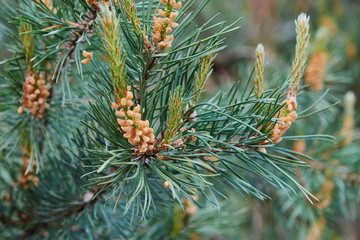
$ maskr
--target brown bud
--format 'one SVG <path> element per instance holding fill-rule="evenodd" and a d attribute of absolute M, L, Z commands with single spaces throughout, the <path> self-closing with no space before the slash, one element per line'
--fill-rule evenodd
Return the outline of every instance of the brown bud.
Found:
<path fill-rule="evenodd" d="M 17 111 L 19 115 L 20 114 L 21 115 L 22 114 L 24 110 L 23 106 L 20 106 Z"/>

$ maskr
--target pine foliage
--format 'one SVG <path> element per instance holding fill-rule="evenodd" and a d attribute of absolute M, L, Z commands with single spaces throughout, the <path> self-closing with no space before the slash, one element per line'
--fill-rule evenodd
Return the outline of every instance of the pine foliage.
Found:
<path fill-rule="evenodd" d="M 98 1 L 94 0 L 3 1 L 3 15 L 11 24 L 11 28 L 3 28 L 12 40 L 7 46 L 14 56 L 3 61 L 5 71 L 1 78 L 0 129 L 1 135 L 0 188 L 1 198 L 0 229 L 2 238 L 130 239 L 156 239 L 188 237 L 194 232 L 207 232 L 206 228 L 200 229 L 203 221 L 211 222 L 222 231 L 213 214 L 219 210 L 230 218 L 244 214 L 245 210 L 232 212 L 224 199 L 238 199 L 229 189 L 247 198 L 251 196 L 263 200 L 278 196 L 279 192 L 290 197 L 299 192 L 311 202 L 317 200 L 296 177 L 296 169 L 310 165 L 311 158 L 296 152 L 282 142 L 305 139 L 331 141 L 335 140 L 326 134 L 298 136 L 286 133 L 297 119 L 303 119 L 323 110 L 312 111 L 316 103 L 307 103 L 305 111 L 297 111 L 297 100 L 305 67 L 309 41 L 309 17 L 301 13 L 296 22 L 297 43 L 292 72 L 274 89 L 264 89 L 264 47 L 259 47 L 254 75 L 247 76 L 247 81 L 235 81 L 231 88 L 207 98 L 204 94 L 217 53 L 225 48 L 224 41 L 225 35 L 239 28 L 238 21 L 231 24 L 219 22 L 216 15 L 201 26 L 196 26 L 192 23 L 209 1 L 145 0 L 141 1 L 125 0 Z M 190 217 L 195 218 L 192 232 L 182 232 Z M 268 191 L 267 187 L 275 188 L 274 192 Z"/>

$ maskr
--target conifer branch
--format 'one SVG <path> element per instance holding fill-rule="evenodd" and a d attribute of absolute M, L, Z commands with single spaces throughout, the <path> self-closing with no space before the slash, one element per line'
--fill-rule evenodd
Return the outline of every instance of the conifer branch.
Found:
<path fill-rule="evenodd" d="M 98 12 L 100 11 L 99 4 L 96 0 L 87 0 L 88 4 L 93 7 L 93 10 L 88 10 L 82 18 L 75 24 L 73 24 L 77 29 L 71 32 L 70 35 L 71 40 L 64 43 L 64 50 L 58 54 L 59 61 L 55 65 L 56 67 L 54 73 L 52 74 L 52 78 L 51 85 L 56 84 L 60 78 L 61 74 L 63 71 L 65 66 L 70 58 L 72 58 L 76 49 L 77 44 L 83 39 L 83 35 L 88 32 L 92 31 L 93 25 L 97 17 Z M 53 95 L 51 91 L 51 99 Z"/>
<path fill-rule="evenodd" d="M 212 226 L 210 232 L 227 232 L 244 224 L 228 220 L 248 216 L 248 211 L 232 211 L 240 205 L 238 201 L 232 202 L 224 219 L 223 199 L 238 199 L 236 192 L 262 200 L 273 198 L 267 205 L 274 204 L 273 209 L 281 209 L 281 217 L 308 225 L 315 222 L 313 229 L 320 230 L 326 225 L 327 215 L 331 205 L 339 205 L 339 200 L 332 191 L 339 187 L 338 182 L 344 185 L 345 199 L 355 199 L 352 190 L 359 183 L 354 161 L 348 164 L 341 161 L 344 154 L 339 151 L 348 147 L 356 154 L 354 98 L 349 93 L 343 121 L 338 129 L 341 140 L 332 147 L 321 142 L 335 142 L 333 137 L 323 134 L 313 134 L 318 123 L 327 123 L 329 114 L 317 114 L 318 121 L 308 124 L 307 116 L 314 115 L 328 108 L 337 96 L 326 96 L 327 91 L 320 97 L 306 87 L 300 89 L 309 47 L 309 17 L 301 13 L 296 21 L 296 49 L 291 74 L 287 80 L 276 87 L 275 74 L 265 75 L 271 84 L 264 83 L 265 50 L 260 43 L 256 49 L 254 75 L 233 84 L 229 89 L 225 86 L 212 97 L 205 95 L 217 53 L 224 48 L 224 35 L 237 29 L 237 22 L 228 25 L 214 17 L 197 28 L 193 22 L 208 1 L 202 1 L 195 9 L 196 1 L 183 2 L 176 0 L 66 0 L 62 1 L 38 0 L 29 3 L 24 0 L 19 0 L 19 11 L 8 6 L 9 15 L 21 14 L 10 22 L 21 28 L 21 34 L 11 34 L 14 57 L 6 61 L 5 75 L 0 77 L 0 91 L 6 101 L 0 103 L 0 142 L 1 190 L 0 233 L 5 225 L 19 238 L 51 238 L 75 236 L 82 238 L 126 239 L 133 238 L 143 239 L 209 237 L 199 230 L 203 225 Z M 305 78 L 326 78 L 327 72 L 315 66 L 321 61 L 314 58 L 307 70 Z M 288 202 L 288 197 L 300 191 L 303 195 L 294 198 L 302 204 L 296 205 Z M 317 82 L 312 87 L 322 89 L 324 82 Z M 315 236 L 314 232 L 307 228 L 304 235 Z M 64 93 L 61 100 L 57 97 L 57 88 Z M 210 205 L 222 211 L 220 215 L 211 210 Z M 307 152 L 305 140 L 310 140 L 311 149 Z M 89 46 L 82 50 L 83 40 L 88 40 Z M 314 197 L 308 189 L 320 189 Z M 243 206 L 253 205 L 250 197 L 248 203 L 241 200 Z M 71 107 L 66 92 L 73 95 Z M 265 230 L 265 225 L 254 223 L 254 230 L 258 226 Z M 304 201 L 304 195 L 310 203 L 315 202 L 314 208 Z M 296 146 L 291 150 L 288 143 L 293 140 Z M 275 85 L 273 89 L 264 89 L 264 85 Z M 308 154 L 315 158 L 321 161 L 310 161 Z M 328 157 L 339 161 L 324 162 Z M 70 74 L 76 67 L 80 74 Z M 296 119 L 300 120 L 295 127 L 291 127 Z M 22 99 L 23 106 L 16 111 Z M 263 213 L 255 210 L 254 215 Z M 276 74 L 282 74 L 281 68 Z"/>

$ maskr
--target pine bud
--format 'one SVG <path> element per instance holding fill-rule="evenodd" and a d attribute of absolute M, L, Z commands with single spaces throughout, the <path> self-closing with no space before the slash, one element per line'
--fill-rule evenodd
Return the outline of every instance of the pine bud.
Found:
<path fill-rule="evenodd" d="M 34 49 L 35 47 L 34 42 L 34 38 L 33 34 L 29 33 L 32 31 L 32 27 L 30 24 L 23 22 L 21 22 L 20 25 L 20 36 L 23 44 L 25 57 L 26 61 L 27 70 L 30 71 L 33 69 L 33 62 L 31 62 L 31 60 L 34 56 Z"/>
<path fill-rule="evenodd" d="M 24 110 L 23 106 L 20 106 L 17 111 L 20 116 L 22 114 Z"/>
<path fill-rule="evenodd" d="M 345 139 L 344 141 L 344 145 L 348 145 L 352 143 L 353 141 L 354 134 L 355 114 L 355 109 L 356 97 L 354 93 L 350 91 L 346 93 L 344 101 L 345 105 L 345 107 L 344 105 L 345 111 L 343 119 L 343 127 L 340 133 Z"/>
<path fill-rule="evenodd" d="M 293 63 L 291 76 L 289 86 L 288 96 L 287 97 L 289 101 L 293 101 L 295 104 L 295 111 L 297 107 L 296 104 L 296 97 L 299 86 L 299 83 L 303 75 L 306 61 L 307 59 L 307 55 L 310 36 L 309 33 L 309 17 L 305 13 L 301 13 L 296 21 L 295 20 L 297 38 L 296 41 L 297 41 L 296 46 L 295 59 Z"/>
<path fill-rule="evenodd" d="M 256 49 L 256 56 L 255 75 L 255 94 L 258 100 L 260 98 L 264 91 L 263 87 L 264 73 L 264 61 L 265 55 L 264 48 L 262 44 L 259 44 Z"/>
<path fill-rule="evenodd" d="M 120 99 L 126 97 L 127 91 L 125 63 L 125 55 L 124 57 L 120 29 L 120 22 L 117 17 L 117 14 L 115 8 L 110 8 L 105 4 L 99 4 L 98 6 L 100 11 L 97 18 L 98 30 L 99 34 L 103 40 L 103 47 L 105 51 L 109 64 L 113 84 L 116 97 Z M 84 56 L 88 59 L 92 56 L 91 53 L 83 52 Z M 121 102 L 123 107 L 126 103 Z M 86 60 L 85 63 L 90 62 L 90 60 Z"/>
<path fill-rule="evenodd" d="M 167 124 L 167 128 L 164 137 L 164 144 L 170 144 L 172 140 L 177 134 L 177 133 L 180 129 L 180 124 L 181 126 L 182 120 L 183 112 L 185 108 L 185 104 L 184 100 L 182 96 L 182 90 L 180 86 L 179 86 L 171 96 L 169 100 L 169 106 Z M 179 139 L 177 143 L 176 141 L 177 146 L 183 145 L 182 144 Z"/>
<path fill-rule="evenodd" d="M 93 53 L 92 52 L 88 52 L 84 50 L 83 52 L 83 56 L 86 58 L 80 62 L 82 62 L 82 64 L 88 64 L 91 60 L 93 56 Z"/>
<path fill-rule="evenodd" d="M 324 78 L 326 65 L 328 57 L 328 56 L 327 52 L 323 51 L 324 52 L 318 52 L 313 54 L 310 60 L 306 70 L 305 77 L 305 82 L 310 85 L 311 90 L 314 91 L 322 91 L 324 86 L 323 80 Z"/>
<path fill-rule="evenodd" d="M 201 59 L 201 61 L 199 65 L 199 70 L 197 75 L 197 79 L 195 83 L 195 96 L 193 100 L 193 105 L 196 105 L 198 101 L 201 94 L 205 91 L 207 83 L 207 80 L 212 71 L 213 63 L 215 56 L 211 54 L 210 54 Z"/>

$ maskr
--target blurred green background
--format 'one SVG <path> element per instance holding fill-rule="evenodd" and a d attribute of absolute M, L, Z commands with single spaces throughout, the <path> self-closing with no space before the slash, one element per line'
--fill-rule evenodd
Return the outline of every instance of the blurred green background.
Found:
<path fill-rule="evenodd" d="M 243 65 L 253 65 L 254 52 L 258 43 L 262 43 L 265 47 L 267 65 L 269 69 L 265 72 L 265 81 L 268 75 L 274 74 L 290 68 L 295 50 L 295 38 L 294 21 L 299 13 L 305 12 L 311 17 L 311 45 L 312 51 L 316 51 L 315 37 L 320 28 L 325 28 L 328 32 L 324 51 L 328 52 L 329 58 L 325 77 L 329 81 L 325 87 L 342 88 L 355 91 L 358 98 L 357 106 L 359 109 L 360 81 L 360 61 L 359 57 L 360 41 L 360 33 L 359 29 L 360 21 L 360 0 L 319 0 L 315 1 L 305 0 L 232 0 L 220 1 L 210 0 L 208 6 L 197 19 L 197 23 L 201 24 L 220 12 L 219 19 L 230 23 L 240 18 L 241 29 L 227 35 L 226 43 L 228 47 L 219 55 L 215 67 L 216 79 L 219 84 L 226 84 L 235 79 L 247 78 L 248 76 L 241 70 Z"/>

